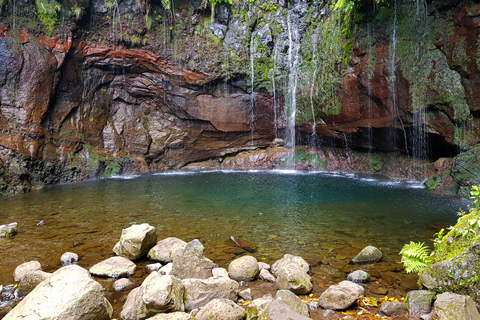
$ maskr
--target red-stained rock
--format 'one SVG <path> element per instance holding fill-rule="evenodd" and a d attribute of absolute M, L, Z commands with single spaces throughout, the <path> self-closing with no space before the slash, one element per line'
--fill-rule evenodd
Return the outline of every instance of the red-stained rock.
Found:
<path fill-rule="evenodd" d="M 8 32 L 8 28 L 4 26 L 6 25 L 2 24 L 4 23 L 0 23 L 0 37 L 5 37 L 6 35 L 7 30 Z"/>
<path fill-rule="evenodd" d="M 20 38 L 20 42 L 23 44 L 29 43 L 30 41 L 29 37 L 28 30 L 24 28 L 22 28 L 21 31 Z"/>

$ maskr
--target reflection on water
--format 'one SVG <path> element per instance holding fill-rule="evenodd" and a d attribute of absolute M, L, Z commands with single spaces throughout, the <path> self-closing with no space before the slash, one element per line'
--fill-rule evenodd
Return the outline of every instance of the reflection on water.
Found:
<path fill-rule="evenodd" d="M 19 263 L 35 259 L 48 269 L 58 268 L 61 254 L 67 251 L 76 252 L 82 258 L 80 265 L 86 267 L 113 255 L 112 248 L 119 238 L 122 230 L 132 224 L 147 222 L 156 227 L 160 238 L 175 236 L 187 241 L 198 237 L 206 247 L 206 256 L 224 266 L 235 256 L 223 251 L 231 245 L 227 240 L 232 236 L 241 237 L 257 247 L 256 258 L 271 262 L 287 253 L 322 259 L 344 256 L 350 259 L 367 244 L 381 247 L 386 260 L 399 261 L 398 252 L 404 243 L 411 241 L 427 241 L 437 230 L 431 226 L 437 223 L 455 223 L 458 208 L 467 204 L 463 200 L 441 198 L 418 188 L 420 184 L 392 181 L 381 181 L 369 178 L 360 179 L 353 176 L 335 173 L 274 171 L 241 172 L 237 171 L 218 172 L 170 172 L 148 176 L 132 176 L 71 185 L 60 185 L 47 190 L 0 200 L 0 224 L 18 222 L 20 231 L 17 236 L 0 241 L 0 267 L 4 272 L 0 273 L 0 284 L 13 283 L 12 272 Z M 43 219 L 44 225 L 36 226 Z"/>

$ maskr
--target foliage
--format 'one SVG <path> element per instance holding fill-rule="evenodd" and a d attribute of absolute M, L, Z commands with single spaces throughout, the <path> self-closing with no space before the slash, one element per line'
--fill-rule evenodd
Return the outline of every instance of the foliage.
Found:
<path fill-rule="evenodd" d="M 210 4 L 211 10 L 211 19 L 212 23 L 214 22 L 214 18 L 215 6 L 218 4 L 222 3 L 226 3 L 232 6 L 233 0 L 204 0 L 202 4 L 202 5 L 205 9 L 207 7 L 207 3 Z"/>
<path fill-rule="evenodd" d="M 405 244 L 399 253 L 402 255 L 401 261 L 403 264 L 407 273 L 417 273 L 424 268 L 430 264 L 430 251 L 428 247 L 423 243 L 415 242 L 411 241 L 409 244 Z"/>
<path fill-rule="evenodd" d="M 60 4 L 54 0 L 49 1 L 43 0 L 36 0 L 38 16 L 45 28 L 45 33 L 49 36 L 51 36 L 54 30 L 55 25 L 57 22 L 57 13 L 61 8 Z"/>
<path fill-rule="evenodd" d="M 385 156 L 378 153 L 373 153 L 369 155 L 370 159 L 369 162 L 370 169 L 372 173 L 375 173 L 381 170 L 384 164 L 385 160 Z"/>
<path fill-rule="evenodd" d="M 470 193 L 470 199 L 473 200 L 472 207 L 470 211 L 479 210 L 480 208 L 480 185 L 473 185 L 471 190 Z M 480 228 L 480 225 L 479 226 Z"/>
<path fill-rule="evenodd" d="M 320 159 L 319 155 L 315 154 L 307 153 L 306 149 L 302 148 L 300 148 L 295 151 L 293 162 L 296 164 L 299 163 L 306 165 L 317 167 L 321 169 L 325 169 L 326 165 L 326 161 Z M 285 165 L 289 163 L 289 159 L 285 159 L 287 160 L 279 161 L 280 164 L 284 164 Z"/>

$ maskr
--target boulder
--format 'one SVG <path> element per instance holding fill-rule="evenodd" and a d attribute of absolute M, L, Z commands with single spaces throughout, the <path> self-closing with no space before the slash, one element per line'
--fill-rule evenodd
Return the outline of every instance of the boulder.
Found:
<path fill-rule="evenodd" d="M 219 268 L 214 268 L 212 269 L 212 273 L 213 277 L 218 278 L 220 278 L 224 277 L 229 278 L 228 271 L 224 268 L 223 268 L 217 267 Z"/>
<path fill-rule="evenodd" d="M 255 280 L 259 272 L 258 262 L 255 257 L 251 256 L 243 256 L 234 260 L 229 264 L 228 269 L 228 274 L 231 279 L 238 281 L 250 281 Z"/>
<path fill-rule="evenodd" d="M 261 312 L 259 319 L 266 320 L 307 320 L 311 318 L 299 314 L 293 310 L 285 304 L 278 300 L 274 300 L 266 306 L 265 310 Z"/>
<path fill-rule="evenodd" d="M 113 250 L 117 255 L 133 260 L 139 259 L 147 254 L 150 249 L 154 246 L 157 240 L 157 233 L 155 227 L 151 226 L 146 223 L 138 225 L 133 225 L 128 228 L 122 230 L 122 234 L 119 241 L 114 247 Z"/>
<path fill-rule="evenodd" d="M 404 303 L 400 302 L 392 302 L 386 301 L 381 304 L 381 313 L 382 313 L 387 316 L 392 317 L 405 313 L 406 313 L 407 309 Z"/>
<path fill-rule="evenodd" d="M 434 309 L 439 319 L 454 319 L 471 320 L 475 320 L 480 319 L 480 314 L 477 309 L 475 304 L 471 297 L 448 292 L 438 295 L 434 304 Z"/>
<path fill-rule="evenodd" d="M 62 265 L 67 265 L 78 262 L 79 258 L 77 254 L 70 252 L 66 252 L 61 256 L 60 261 Z"/>
<path fill-rule="evenodd" d="M 297 264 L 303 269 L 305 273 L 309 273 L 309 265 L 302 257 L 298 256 L 294 256 L 289 254 L 285 254 L 283 258 L 275 262 L 271 267 L 271 273 L 272 273 L 278 277 L 277 273 L 280 269 L 289 264 L 293 262 Z"/>
<path fill-rule="evenodd" d="M 266 270 L 270 270 L 271 268 L 272 267 L 268 264 L 264 262 L 258 262 L 259 270 L 266 269 Z"/>
<path fill-rule="evenodd" d="M 238 293 L 238 296 L 246 301 L 252 301 L 252 295 L 251 290 L 252 289 L 248 288 L 244 290 L 243 290 Z"/>
<path fill-rule="evenodd" d="M 286 305 L 293 310 L 299 314 L 307 317 L 309 316 L 309 312 L 308 307 L 299 297 L 290 291 L 288 290 L 278 290 L 276 294 L 275 299 Z"/>
<path fill-rule="evenodd" d="M 345 280 L 338 283 L 338 285 L 349 286 L 353 288 L 362 296 L 364 295 L 364 290 L 363 286 L 360 285 L 351 281 Z"/>
<path fill-rule="evenodd" d="M 239 289 L 239 283 L 233 280 L 226 278 L 210 278 L 208 279 L 186 279 L 182 280 L 185 290 L 184 300 L 185 302 L 185 310 L 189 312 L 194 309 L 202 307 L 210 301 L 214 299 L 228 299 L 236 302 Z"/>
<path fill-rule="evenodd" d="M 15 271 L 14 272 L 14 279 L 15 281 L 19 281 L 27 274 L 34 271 L 42 270 L 41 265 L 38 261 L 29 261 L 31 262 L 26 262 L 16 267 Z"/>
<path fill-rule="evenodd" d="M 196 319 L 189 314 L 184 312 L 172 312 L 174 313 L 162 314 L 158 314 L 152 317 L 148 318 L 148 320 L 194 320 Z"/>
<path fill-rule="evenodd" d="M 274 299 L 273 298 L 269 293 L 261 298 L 260 298 L 253 300 L 249 305 L 248 303 L 247 312 L 247 318 L 248 320 L 253 319 L 258 319 L 258 317 L 268 306 Z"/>
<path fill-rule="evenodd" d="M 274 283 L 276 282 L 276 278 L 266 269 L 261 269 L 259 274 L 259 278 L 262 280 Z"/>
<path fill-rule="evenodd" d="M 116 280 L 113 284 L 113 289 L 116 291 L 124 291 L 129 290 L 135 287 L 135 284 L 130 280 L 126 278 Z"/>
<path fill-rule="evenodd" d="M 370 280 L 370 276 L 367 272 L 360 270 L 356 270 L 348 275 L 347 278 L 348 280 L 353 282 L 356 283 L 368 283 Z"/>
<path fill-rule="evenodd" d="M 318 304 L 325 309 L 339 310 L 343 310 L 348 308 L 354 304 L 361 296 L 357 290 L 350 286 L 346 285 L 332 285 L 321 295 L 318 301 Z"/>
<path fill-rule="evenodd" d="M 434 295 L 432 292 L 424 290 L 415 290 L 409 292 L 405 300 L 405 303 L 411 316 L 419 316 L 425 314 L 427 314 L 431 312 Z"/>
<path fill-rule="evenodd" d="M 228 299 L 213 299 L 204 306 L 199 311 L 194 317 L 198 320 L 240 320 L 245 318 L 246 312 L 243 308 L 232 301 Z"/>
<path fill-rule="evenodd" d="M 0 238 L 5 238 L 13 236 L 17 234 L 18 230 L 18 224 L 15 222 L 13 223 L 2 225 L 0 225 Z"/>
<path fill-rule="evenodd" d="M 213 262 L 209 259 L 205 258 L 203 254 L 204 248 L 198 239 L 194 239 L 186 245 L 184 249 L 178 249 L 174 252 L 173 259 L 173 264 L 171 274 L 178 278 L 183 279 L 195 278 L 198 279 L 206 279 L 212 276 Z"/>
<path fill-rule="evenodd" d="M 283 290 L 289 290 L 296 294 L 308 294 L 313 288 L 310 277 L 300 265 L 296 263 L 290 262 L 280 268 L 277 272 L 276 285 L 278 289 Z"/>
<path fill-rule="evenodd" d="M 355 264 L 364 264 L 373 263 L 379 261 L 382 257 L 383 256 L 380 250 L 377 248 L 373 246 L 367 246 L 358 254 L 351 261 Z"/>
<path fill-rule="evenodd" d="M 182 282 L 178 279 L 172 276 L 166 275 L 162 275 L 154 270 L 144 281 L 141 286 L 132 290 L 129 294 L 120 314 L 120 318 L 124 320 L 130 320 L 145 319 L 160 313 L 165 313 L 179 311 L 184 312 L 184 305 L 183 301 L 184 289 Z"/>
<path fill-rule="evenodd" d="M 111 319 L 113 308 L 104 296 L 102 286 L 92 279 L 88 271 L 77 265 L 70 265 L 61 268 L 52 274 L 50 278 L 43 281 L 29 294 L 11 311 L 4 318 L 4 320 L 23 319 L 35 320 L 38 319 L 61 320 L 65 319 L 74 320 L 78 319 L 85 320 L 103 320 Z"/>
<path fill-rule="evenodd" d="M 17 288 L 17 294 L 19 297 L 23 297 L 35 289 L 36 286 L 43 281 L 51 277 L 51 274 L 43 271 L 37 270 L 36 271 L 30 272 L 25 275 L 20 281 Z"/>
<path fill-rule="evenodd" d="M 147 257 L 152 260 L 158 261 L 165 264 L 166 263 L 172 262 L 174 252 L 179 248 L 183 249 L 187 244 L 186 242 L 180 239 L 173 237 L 168 237 L 157 242 L 157 244 L 149 250 Z"/>
<path fill-rule="evenodd" d="M 136 267 L 135 263 L 123 257 L 118 256 L 112 257 L 108 259 L 96 264 L 89 269 L 90 273 L 94 275 L 114 278 L 118 278 L 131 276 L 135 273 Z"/>

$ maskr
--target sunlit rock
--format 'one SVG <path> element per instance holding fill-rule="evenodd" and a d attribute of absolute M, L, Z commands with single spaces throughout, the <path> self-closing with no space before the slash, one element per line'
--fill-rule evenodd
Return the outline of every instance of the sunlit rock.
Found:
<path fill-rule="evenodd" d="M 150 249 L 148 253 L 148 258 L 163 263 L 167 263 L 172 261 L 174 252 L 180 248 L 184 249 L 187 244 L 186 242 L 180 239 L 173 237 L 168 237 L 157 242 L 155 246 Z"/>
<path fill-rule="evenodd" d="M 17 234 L 18 229 L 18 225 L 15 221 L 14 223 L 12 223 L 4 225 L 0 225 L 0 238 L 5 238 L 10 237 L 16 234 Z"/>
<path fill-rule="evenodd" d="M 338 285 L 349 286 L 356 290 L 359 294 L 363 296 L 365 291 L 364 287 L 358 284 L 351 281 L 345 280 L 338 283 Z"/>
<path fill-rule="evenodd" d="M 40 283 L 46 279 L 50 278 L 52 274 L 42 271 L 38 270 L 36 271 L 30 272 L 25 275 L 20 281 L 17 288 L 17 295 L 21 297 L 25 296 L 29 293 Z"/>
<path fill-rule="evenodd" d="M 258 317 L 268 306 L 274 299 L 269 293 L 261 298 L 258 298 L 252 301 L 247 307 L 247 318 L 248 320 L 253 319 L 258 319 Z"/>
<path fill-rule="evenodd" d="M 16 267 L 15 271 L 14 272 L 14 280 L 16 281 L 20 281 L 27 273 L 35 271 L 42 270 L 41 265 L 38 261 L 29 261 L 31 262 L 26 262 Z"/>
<path fill-rule="evenodd" d="M 265 310 L 261 312 L 259 319 L 272 320 L 306 320 L 311 318 L 299 314 L 293 310 L 285 304 L 278 300 L 274 300 L 273 302 L 269 303 Z"/>
<path fill-rule="evenodd" d="M 71 264 L 77 262 L 78 262 L 79 258 L 77 254 L 75 253 L 70 252 L 66 252 L 61 256 L 60 261 L 62 265 L 65 265 Z"/>
<path fill-rule="evenodd" d="M 276 294 L 275 299 L 286 305 L 293 310 L 299 314 L 307 317 L 309 316 L 309 312 L 308 307 L 299 297 L 290 291 L 288 290 L 278 290 Z"/>
<path fill-rule="evenodd" d="M 283 258 L 277 261 L 271 266 L 271 270 L 270 270 L 273 274 L 277 275 L 278 271 L 286 265 L 292 262 L 296 263 L 299 266 L 307 273 L 309 272 L 309 265 L 302 257 L 298 256 L 294 256 L 289 254 L 285 254 Z"/>
<path fill-rule="evenodd" d="M 195 318 L 189 314 L 184 312 L 172 312 L 174 313 L 162 314 L 158 314 L 152 317 L 148 318 L 148 320 L 195 320 Z"/>
<path fill-rule="evenodd" d="M 339 310 L 343 310 L 348 308 L 354 304 L 361 296 L 357 290 L 350 286 L 346 285 L 332 285 L 321 295 L 318 301 L 319 305 L 325 309 Z"/>
<path fill-rule="evenodd" d="M 471 297 L 465 295 L 461 295 L 449 292 L 446 292 L 438 295 L 434 304 L 434 310 L 437 315 L 438 319 L 456 319 L 473 320 L 480 319 L 480 314 L 476 307 L 474 302 Z"/>
<path fill-rule="evenodd" d="M 230 278 L 238 281 L 250 281 L 255 280 L 259 273 L 258 263 L 255 257 L 251 256 L 243 256 L 234 260 L 229 264 L 228 269 L 228 274 Z"/>
<path fill-rule="evenodd" d="M 387 316 L 393 317 L 401 314 L 406 312 L 408 310 L 403 302 L 394 302 L 386 301 L 381 304 L 381 313 Z"/>
<path fill-rule="evenodd" d="M 265 269 L 261 269 L 259 274 L 259 278 L 262 280 L 274 283 L 276 282 L 276 280 L 275 276 L 270 273 L 270 272 Z"/>
<path fill-rule="evenodd" d="M 210 278 L 208 279 L 184 279 L 182 282 L 185 288 L 185 310 L 188 312 L 196 308 L 202 307 L 210 301 L 217 298 L 220 299 L 228 299 L 236 302 L 239 289 L 239 285 L 238 282 L 227 278 Z"/>
<path fill-rule="evenodd" d="M 155 227 L 151 226 L 146 223 L 138 225 L 132 225 L 131 227 L 122 230 L 122 234 L 120 239 L 114 247 L 113 250 L 117 255 L 125 257 L 132 260 L 138 259 L 146 255 L 150 249 L 154 246 L 157 240 L 157 233 Z"/>
<path fill-rule="evenodd" d="M 195 316 L 196 319 L 201 320 L 242 320 L 245 316 L 246 312 L 243 308 L 232 301 L 227 299 L 213 299 L 203 307 L 199 311 Z"/>
<path fill-rule="evenodd" d="M 296 294 L 305 294 L 310 293 L 313 287 L 311 282 L 311 278 L 299 264 L 291 262 L 280 268 L 277 272 L 276 285 L 278 289 L 283 290 L 289 290 Z"/>
<path fill-rule="evenodd" d="M 194 239 L 186 245 L 184 249 L 178 249 L 174 252 L 173 259 L 173 264 L 171 274 L 180 279 L 196 278 L 201 279 L 206 279 L 212 276 L 213 262 L 209 259 L 203 256 L 204 248 L 198 239 Z"/>
<path fill-rule="evenodd" d="M 135 263 L 123 257 L 116 256 L 103 261 L 96 264 L 89 269 L 90 273 L 94 275 L 114 278 L 118 278 L 131 276 L 135 273 L 136 267 Z"/>

